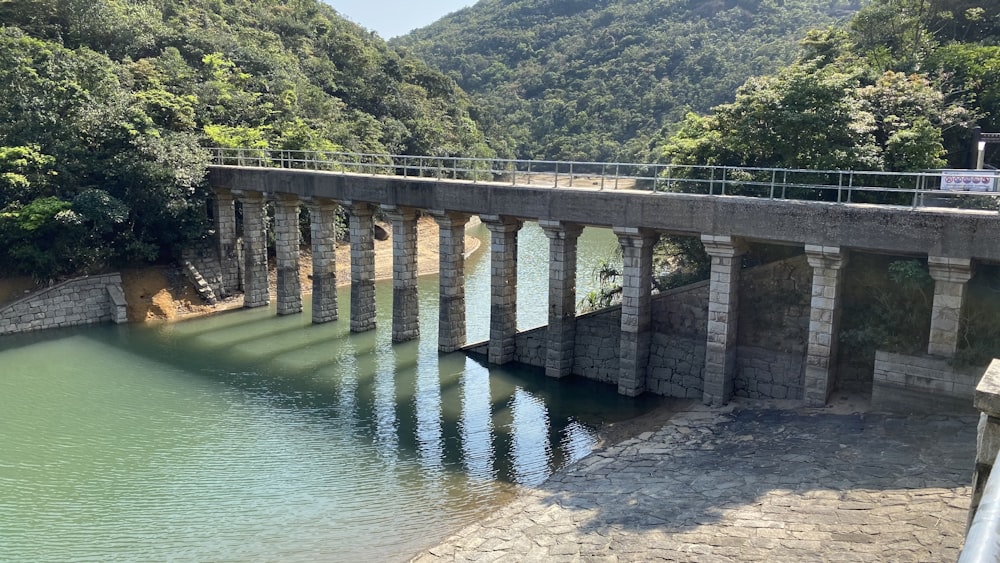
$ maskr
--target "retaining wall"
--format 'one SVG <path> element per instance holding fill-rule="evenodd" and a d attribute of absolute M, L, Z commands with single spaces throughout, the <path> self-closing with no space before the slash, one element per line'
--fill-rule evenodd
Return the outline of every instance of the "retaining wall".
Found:
<path fill-rule="evenodd" d="M 740 320 L 734 392 L 738 396 L 753 398 L 802 399 L 803 379 L 808 328 L 811 271 L 803 255 L 759 267 L 743 270 L 741 282 Z M 655 394 L 672 397 L 701 399 L 703 394 L 703 376 L 706 353 L 709 282 L 704 281 L 654 295 L 651 300 L 651 342 L 646 374 L 646 390 Z M 621 307 L 613 307 L 577 317 L 573 374 L 608 383 L 617 383 L 619 372 L 619 356 Z M 518 333 L 515 339 L 515 362 L 544 368 L 547 343 L 547 326 Z M 469 347 L 469 352 L 485 355 L 488 347 L 485 343 Z"/>
<path fill-rule="evenodd" d="M 36 292 L 19 300 L 0 308 L 0 335 L 53 328 L 75 326 L 108 322 L 122 323 L 127 322 L 125 298 L 120 274 L 114 273 L 73 279 Z"/>
<path fill-rule="evenodd" d="M 954 368 L 946 359 L 929 356 L 913 356 L 882 351 L 877 351 L 873 376 L 872 405 L 875 409 L 899 412 L 952 412 L 971 411 L 974 399 L 976 385 L 984 374 L 986 367 Z"/>

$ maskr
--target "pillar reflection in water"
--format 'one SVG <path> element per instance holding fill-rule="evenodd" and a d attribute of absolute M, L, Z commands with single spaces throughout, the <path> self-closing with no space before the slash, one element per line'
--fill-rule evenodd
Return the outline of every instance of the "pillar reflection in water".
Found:
<path fill-rule="evenodd" d="M 466 368 L 461 378 L 462 396 L 462 407 L 460 427 L 460 433 L 464 463 L 467 473 L 471 479 L 479 481 L 491 481 L 497 478 L 494 464 L 495 454 L 493 442 L 492 402 L 490 386 L 490 377 L 488 369 L 469 359 L 466 363 Z"/>
<path fill-rule="evenodd" d="M 421 466 L 427 469 L 440 470 L 443 466 L 443 457 L 441 389 L 442 383 L 437 365 L 418 364 L 415 386 L 416 390 L 414 396 L 418 453 Z"/>
<path fill-rule="evenodd" d="M 377 347 L 375 377 L 374 376 L 373 410 L 375 422 L 375 446 L 381 457 L 392 465 L 397 460 L 399 449 L 398 424 L 396 409 L 397 404 L 395 383 L 396 357 L 390 342 L 378 342 Z"/>
<path fill-rule="evenodd" d="M 543 400 L 518 386 L 509 400 L 511 445 L 510 458 L 511 463 L 510 474 L 511 480 L 521 485 L 532 486 L 538 485 L 545 481 L 551 473 L 552 450 L 549 438 L 550 427 L 549 414 Z"/>

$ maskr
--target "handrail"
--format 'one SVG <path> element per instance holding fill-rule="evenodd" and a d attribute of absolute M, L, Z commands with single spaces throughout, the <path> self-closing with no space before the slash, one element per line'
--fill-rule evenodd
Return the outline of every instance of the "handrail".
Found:
<path fill-rule="evenodd" d="M 959 563 L 993 563 L 1000 560 L 1000 464 L 1000 452 L 992 465 L 994 470 L 990 473 L 979 504 L 967 533 L 964 545 L 958 560 Z"/>
<path fill-rule="evenodd" d="M 637 189 L 656 192 L 675 192 L 725 196 L 732 195 L 771 199 L 814 200 L 845 203 L 867 203 L 916 207 L 932 204 L 938 206 L 983 207 L 982 201 L 953 195 L 995 197 L 995 192 L 959 191 L 941 191 L 943 171 L 897 172 L 845 170 L 821 170 L 642 163 L 506 159 L 445 156 L 424 156 L 333 151 L 303 151 L 209 147 L 212 164 L 223 166 L 248 166 L 319 170 L 348 173 L 467 181 L 533 187 L 611 189 Z"/>

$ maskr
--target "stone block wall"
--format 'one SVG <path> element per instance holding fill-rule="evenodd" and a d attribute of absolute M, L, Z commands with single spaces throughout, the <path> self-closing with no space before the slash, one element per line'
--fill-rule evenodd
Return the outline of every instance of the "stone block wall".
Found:
<path fill-rule="evenodd" d="M 957 408 L 969 409 L 973 403 L 976 385 L 985 372 L 983 367 L 958 369 L 950 365 L 946 359 L 927 356 L 913 356 L 882 351 L 877 351 L 873 376 L 872 405 L 875 409 L 895 411 L 919 412 L 947 410 L 952 412 Z"/>
<path fill-rule="evenodd" d="M 122 323 L 126 321 L 124 296 L 120 274 L 114 273 L 70 280 L 32 294 L 0 309 L 0 335 L 54 328 L 110 322 Z"/>
<path fill-rule="evenodd" d="M 804 371 L 805 356 L 802 352 L 790 353 L 748 346 L 739 346 L 737 350 L 737 376 L 734 380 L 734 394 L 739 397 L 777 399 L 803 399 L 804 392 L 802 375 Z"/>
<path fill-rule="evenodd" d="M 223 271 L 214 239 L 203 239 L 186 247 L 182 253 L 182 261 L 189 261 L 209 285 L 216 296 L 228 295 L 238 288 L 225 288 L 223 280 Z"/>

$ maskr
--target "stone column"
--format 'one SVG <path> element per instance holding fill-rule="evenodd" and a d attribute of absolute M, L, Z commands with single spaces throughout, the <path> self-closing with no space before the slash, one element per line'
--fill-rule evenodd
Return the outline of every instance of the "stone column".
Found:
<path fill-rule="evenodd" d="M 701 239 L 711 260 L 711 271 L 708 310 L 708 330 L 704 378 L 703 403 L 715 406 L 725 404 L 732 397 L 735 372 L 738 323 L 738 305 L 741 256 L 747 250 L 742 241 L 728 236 L 702 235 Z"/>
<path fill-rule="evenodd" d="M 374 209 L 371 204 L 363 202 L 349 203 L 350 208 L 349 229 L 351 260 L 351 332 L 362 332 L 374 329 L 376 325 L 374 232 L 373 213 Z"/>
<path fill-rule="evenodd" d="M 947 258 L 930 256 L 928 260 L 929 273 L 935 281 L 934 295 L 928 349 L 928 354 L 949 358 L 954 356 L 958 344 L 961 312 L 965 297 L 966 284 L 973 276 L 973 267 L 970 259 Z"/>
<path fill-rule="evenodd" d="M 336 222 L 338 206 L 334 201 L 325 199 L 314 199 L 309 203 L 313 268 L 312 289 L 312 322 L 319 324 L 338 320 L 337 284 L 336 273 Z"/>
<path fill-rule="evenodd" d="M 806 402 L 811 406 L 824 406 L 835 383 L 835 371 L 833 363 L 836 359 L 837 343 L 837 333 L 839 329 L 840 308 L 843 280 L 843 269 L 847 262 L 847 254 L 839 247 L 833 247 L 806 245 L 805 249 L 808 262 L 813 269 L 812 293 L 806 368 L 804 376 L 804 394 Z"/>
<path fill-rule="evenodd" d="M 492 215 L 480 216 L 491 234 L 491 282 L 490 335 L 488 349 L 488 361 L 493 364 L 503 364 L 513 360 L 515 355 L 515 340 L 517 328 L 517 305 L 516 301 L 517 271 L 517 234 L 522 225 L 521 221 L 507 217 Z"/>
<path fill-rule="evenodd" d="M 439 227 L 439 351 L 445 353 L 456 351 L 466 344 L 466 319 L 464 271 L 465 263 L 465 226 L 469 218 L 468 214 L 440 211 L 431 211 Z"/>
<path fill-rule="evenodd" d="M 214 210 L 216 233 L 221 271 L 221 280 L 220 297 L 227 297 L 239 289 L 239 269 L 237 247 L 237 228 L 234 198 L 232 192 L 227 189 L 219 189 L 215 191 Z"/>
<path fill-rule="evenodd" d="M 300 233 L 299 228 L 299 201 L 296 195 L 278 194 L 274 200 L 275 218 L 275 248 L 277 268 L 277 315 L 297 314 L 302 312 L 301 286 L 299 272 Z"/>
<path fill-rule="evenodd" d="M 618 390 L 619 394 L 630 396 L 638 396 L 645 391 L 646 368 L 649 356 L 651 315 L 652 250 L 659 236 L 647 230 L 629 227 L 625 228 L 615 227 L 614 231 L 618 238 L 623 254 L 623 266 L 620 355 Z"/>
<path fill-rule="evenodd" d="M 560 378 L 572 374 L 575 346 L 577 245 L 583 226 L 555 221 L 538 221 L 549 240 L 549 278 L 547 346 L 545 371 L 547 376 Z"/>
<path fill-rule="evenodd" d="M 269 305 L 269 299 L 266 226 L 266 202 L 261 192 L 246 191 L 238 195 L 243 211 L 243 253 L 245 262 L 244 273 L 244 308 L 254 308 Z"/>
<path fill-rule="evenodd" d="M 417 276 L 417 214 L 415 209 L 384 205 L 382 209 L 391 222 L 392 226 L 393 258 L 393 311 L 392 342 L 402 342 L 419 337 L 419 312 Z"/>

